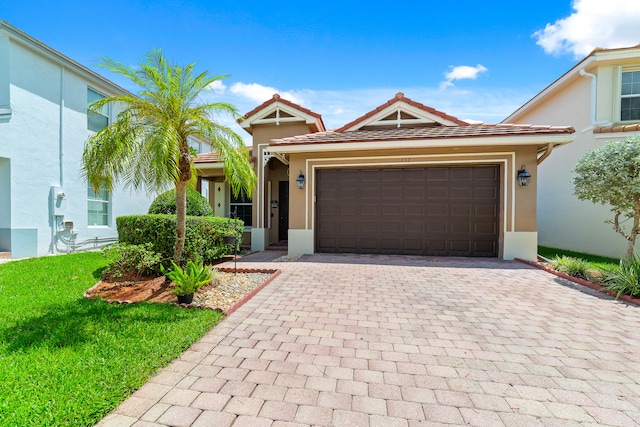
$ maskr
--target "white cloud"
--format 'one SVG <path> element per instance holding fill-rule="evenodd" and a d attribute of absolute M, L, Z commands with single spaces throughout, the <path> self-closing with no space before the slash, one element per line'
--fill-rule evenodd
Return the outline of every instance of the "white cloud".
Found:
<path fill-rule="evenodd" d="M 278 93 L 281 97 L 297 104 L 303 104 L 305 100 L 291 92 L 284 91 L 280 91 L 272 87 L 266 86 L 256 83 L 250 83 L 248 84 L 239 82 L 233 84 L 229 90 L 234 94 L 247 98 L 256 102 L 257 103 L 262 103 L 271 98 L 274 94 Z"/>
<path fill-rule="evenodd" d="M 487 68 L 480 64 L 474 67 L 470 66 L 450 66 L 449 71 L 445 73 L 445 81 L 441 82 L 439 86 L 441 90 L 449 87 L 453 87 L 454 85 L 453 81 L 457 80 L 468 79 L 475 80 L 481 72 L 482 73 L 489 71 Z"/>
<path fill-rule="evenodd" d="M 431 107 L 469 122 L 497 123 L 503 119 L 532 97 L 536 93 L 519 90 L 512 90 L 508 88 L 463 90 L 456 88 L 444 91 L 434 87 L 386 87 L 335 91 L 327 90 L 298 89 L 287 92 L 295 94 L 303 102 L 295 102 L 302 106 L 320 114 L 327 129 L 335 129 L 363 115 L 394 97 L 397 92 L 403 92 L 405 96 Z M 233 103 L 243 115 L 271 97 L 274 92 L 269 88 L 266 97 L 251 99 L 238 91 L 228 90 L 219 101 Z M 249 142 L 250 136 L 237 126 L 238 132 Z M 246 87 L 252 84 L 236 83 L 230 87 Z M 257 87 L 265 87 L 254 83 Z"/>
<path fill-rule="evenodd" d="M 217 94 L 224 94 L 226 87 L 222 81 L 220 80 L 216 80 L 212 82 L 207 86 L 208 90 L 212 91 Z"/>
<path fill-rule="evenodd" d="M 542 47 L 547 54 L 558 55 L 569 53 L 579 57 L 589 54 L 595 47 L 608 48 L 613 48 L 633 46 L 640 43 L 640 34 L 638 30 L 638 22 L 640 22 L 640 2 L 636 0 L 574 0 L 572 5 L 574 12 L 569 16 L 546 25 L 544 29 L 535 32 L 532 36 L 537 39 L 536 43 Z"/>

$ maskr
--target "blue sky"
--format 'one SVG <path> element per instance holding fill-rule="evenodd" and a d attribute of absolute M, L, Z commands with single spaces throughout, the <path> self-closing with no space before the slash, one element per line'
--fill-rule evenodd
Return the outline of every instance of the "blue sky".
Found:
<path fill-rule="evenodd" d="M 640 2 L 625 0 L 542 0 L 534 2 L 465 1 L 447 2 L 414 1 L 384 2 L 323 1 L 319 2 L 266 1 L 221 2 L 212 0 L 169 1 L 114 0 L 107 2 L 23 0 L 0 2 L 0 17 L 44 43 L 134 92 L 136 88 L 96 65 L 105 56 L 133 66 L 152 48 L 161 48 L 168 57 L 182 64 L 197 62 L 199 70 L 229 75 L 214 92 L 216 100 L 234 103 L 243 114 L 277 93 L 321 114 L 328 129 L 339 127 L 390 99 L 400 90 L 412 99 L 463 119 L 497 123 L 566 71 L 595 47 L 618 47 L 640 44 Z M 248 140 L 248 134 L 238 131 Z"/>

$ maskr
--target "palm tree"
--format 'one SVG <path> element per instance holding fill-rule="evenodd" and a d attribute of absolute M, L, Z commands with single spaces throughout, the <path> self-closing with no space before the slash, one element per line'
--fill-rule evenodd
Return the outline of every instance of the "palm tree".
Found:
<path fill-rule="evenodd" d="M 131 68 L 105 57 L 102 66 L 129 79 L 139 87 L 138 96 L 124 95 L 106 97 L 94 102 L 88 107 L 91 112 L 99 113 L 108 104 L 121 106 L 121 110 L 115 121 L 89 138 L 85 146 L 82 161 L 81 173 L 94 189 L 105 188 L 111 192 L 116 183 L 122 181 L 126 187 L 137 189 L 145 188 L 148 194 L 163 190 L 172 185 L 176 188 L 177 220 L 174 262 L 180 265 L 185 241 L 186 217 L 186 188 L 188 183 L 196 178 L 192 151 L 187 143 L 190 137 L 210 142 L 224 163 L 224 172 L 235 196 L 243 192 L 250 196 L 254 187 L 256 177 L 249 160 L 248 151 L 240 136 L 228 127 L 216 122 L 213 116 L 221 113 L 238 117 L 238 112 L 233 105 L 226 103 L 203 103 L 201 95 L 207 91 L 210 84 L 227 76 L 212 76 L 206 71 L 196 75 L 194 62 L 184 67 L 170 63 L 163 55 L 161 50 L 151 50 L 139 64 L 139 68 Z"/>

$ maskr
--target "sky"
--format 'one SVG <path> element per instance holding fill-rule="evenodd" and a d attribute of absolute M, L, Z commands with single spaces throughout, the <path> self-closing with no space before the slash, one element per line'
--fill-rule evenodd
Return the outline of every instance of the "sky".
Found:
<path fill-rule="evenodd" d="M 342 126 L 403 92 L 409 98 L 464 120 L 498 123 L 585 57 L 596 47 L 614 48 L 640 44 L 640 1 L 614 0 L 465 1 L 439 2 L 406 0 L 402 2 L 365 2 L 324 0 L 315 2 L 277 1 L 155 0 L 113 0 L 109 2 L 24 0 L 0 2 L 0 18 L 71 58 L 136 94 L 136 86 L 98 66 L 103 56 L 135 67 L 151 49 L 160 48 L 170 60 L 180 64 L 196 63 L 196 70 L 227 76 L 214 85 L 206 98 L 234 104 L 243 115 L 276 93 L 322 115 L 327 130 Z M 233 126 L 249 142 L 251 137 L 237 126 L 231 117 L 218 117 L 219 122 Z"/>

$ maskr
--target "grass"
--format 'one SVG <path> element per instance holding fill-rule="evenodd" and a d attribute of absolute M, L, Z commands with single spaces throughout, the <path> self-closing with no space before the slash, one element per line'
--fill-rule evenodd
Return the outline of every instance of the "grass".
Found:
<path fill-rule="evenodd" d="M 16 261 L 0 265 L 0 425 L 40 426 L 92 426 L 145 382 L 158 368 L 167 364 L 223 318 L 220 313 L 210 310 L 185 309 L 165 304 L 146 304 L 122 305 L 83 299 L 83 292 L 97 282 L 107 263 L 99 253 L 83 253 Z"/>
<path fill-rule="evenodd" d="M 538 254 L 548 259 L 552 259 L 557 256 L 561 257 L 564 256 L 581 259 L 587 262 L 587 268 L 592 269 L 598 269 L 604 271 L 616 271 L 619 266 L 619 259 L 610 258 L 601 256 L 577 252 L 568 250 L 539 246 L 538 249 Z"/>

